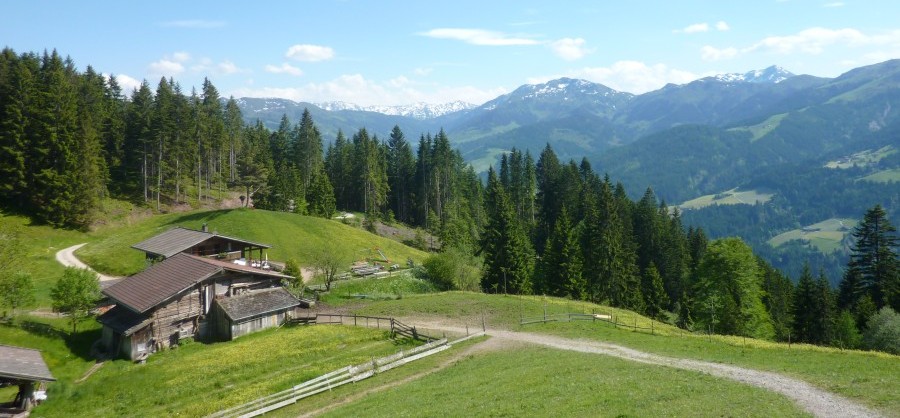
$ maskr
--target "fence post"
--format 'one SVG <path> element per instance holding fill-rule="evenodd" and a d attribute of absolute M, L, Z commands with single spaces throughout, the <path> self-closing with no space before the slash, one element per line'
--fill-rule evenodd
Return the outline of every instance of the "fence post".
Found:
<path fill-rule="evenodd" d="M 486 327 L 485 322 L 484 313 L 482 310 L 482 324 L 483 332 L 486 332 Z"/>
<path fill-rule="evenodd" d="M 354 315 L 354 326 L 357 326 L 357 315 Z"/>

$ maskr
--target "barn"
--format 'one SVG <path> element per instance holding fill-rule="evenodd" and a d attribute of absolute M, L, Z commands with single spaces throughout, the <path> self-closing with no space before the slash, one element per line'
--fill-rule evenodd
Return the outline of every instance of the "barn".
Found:
<path fill-rule="evenodd" d="M 227 340 L 251 331 L 281 324 L 302 302 L 282 288 L 282 281 L 291 277 L 274 271 L 183 253 L 178 253 L 103 290 L 103 294 L 115 303 L 115 307 L 98 317 L 103 326 L 101 342 L 108 354 L 136 360 L 142 359 L 156 350 L 176 345 L 181 339 L 190 338 L 206 341 Z M 221 315 L 215 312 L 222 306 L 226 307 Z"/>
<path fill-rule="evenodd" d="M 200 231 L 181 227 L 175 227 L 139 243 L 132 245 L 133 248 L 144 252 L 148 260 L 156 261 L 168 258 L 180 253 L 206 257 L 215 257 L 222 260 L 244 260 L 246 265 L 261 265 L 264 261 L 264 250 L 271 248 L 270 245 L 253 242 L 208 231 L 208 228 L 205 223 Z"/>

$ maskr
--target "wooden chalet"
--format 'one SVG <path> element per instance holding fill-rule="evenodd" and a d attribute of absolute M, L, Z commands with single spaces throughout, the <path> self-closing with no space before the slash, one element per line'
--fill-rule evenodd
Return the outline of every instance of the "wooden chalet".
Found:
<path fill-rule="evenodd" d="M 4 345 L 0 345 L 0 386 L 18 386 L 19 390 L 13 402 L 0 403 L 0 417 L 27 417 L 32 406 L 46 398 L 46 393 L 42 387 L 44 383 L 55 381 L 47 366 L 38 350 Z"/>
<path fill-rule="evenodd" d="M 109 354 L 139 360 L 159 349 L 176 345 L 180 339 L 191 338 L 207 341 L 228 340 L 252 331 L 281 324 L 301 302 L 281 287 L 281 280 L 292 278 L 277 272 L 184 253 L 178 253 L 152 265 L 142 272 L 126 278 L 102 291 L 116 306 L 98 318 L 103 325 L 101 342 Z"/>
<path fill-rule="evenodd" d="M 221 235 L 216 232 L 209 233 L 205 223 L 200 231 L 180 227 L 176 227 L 132 246 L 134 248 L 145 252 L 147 260 L 160 260 L 168 258 L 180 253 L 184 253 L 198 256 L 229 260 L 241 259 L 246 260 L 248 265 L 255 265 L 262 261 L 264 256 L 263 250 L 271 248 L 270 245 L 252 242 L 237 238 Z M 257 253 L 255 258 L 253 252 Z"/>

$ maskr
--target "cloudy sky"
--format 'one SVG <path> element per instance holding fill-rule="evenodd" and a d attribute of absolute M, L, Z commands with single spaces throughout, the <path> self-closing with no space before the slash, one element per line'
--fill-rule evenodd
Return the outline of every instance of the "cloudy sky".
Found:
<path fill-rule="evenodd" d="M 438 103 L 460 100 L 480 104 L 526 83 L 538 83 L 562 76 L 582 78 L 635 94 L 655 90 L 669 83 L 684 83 L 707 75 L 760 69 L 775 64 L 799 74 L 833 77 L 855 67 L 900 57 L 900 4 L 894 0 L 830 0 L 684 1 L 664 0 L 594 1 L 381 1 L 328 0 L 263 2 L 193 1 L 118 2 L 104 1 L 70 2 L 27 0 L 1 4 L 0 42 L 18 52 L 56 50 L 73 58 L 80 69 L 92 65 L 98 72 L 115 74 L 129 90 L 145 79 L 154 87 L 161 77 L 174 77 L 187 93 L 207 76 L 223 95 L 285 98 L 309 102 L 342 101 L 366 105 L 390 105 L 420 102 Z"/>

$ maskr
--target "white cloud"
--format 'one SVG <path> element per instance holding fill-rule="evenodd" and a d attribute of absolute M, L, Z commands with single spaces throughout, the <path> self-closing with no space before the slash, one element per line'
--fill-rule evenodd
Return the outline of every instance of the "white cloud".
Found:
<path fill-rule="evenodd" d="M 873 34 L 867 34 L 853 28 L 833 29 L 818 27 L 812 27 L 790 35 L 766 37 L 751 45 L 743 48 L 732 47 L 718 48 L 707 45 L 700 49 L 702 59 L 711 61 L 734 58 L 738 56 L 758 52 L 765 52 L 783 55 L 799 54 L 814 55 L 819 55 L 832 47 L 848 47 L 865 56 L 880 56 L 886 59 L 896 58 L 896 55 L 886 54 L 882 51 L 865 51 L 861 49 L 877 47 L 883 50 L 894 51 L 900 49 L 900 30 L 894 30 Z"/>
<path fill-rule="evenodd" d="M 701 47 L 701 58 L 706 61 L 715 61 L 734 58 L 738 55 L 739 51 L 735 48 L 731 47 L 720 49 L 708 45 Z"/>
<path fill-rule="evenodd" d="M 160 76 L 174 76 L 182 73 L 186 70 L 184 66 L 181 62 L 174 61 L 168 58 L 164 58 L 149 64 L 149 70 L 150 74 Z"/>
<path fill-rule="evenodd" d="M 590 52 L 587 48 L 584 47 L 586 41 L 582 38 L 563 38 L 549 44 L 550 46 L 557 55 L 563 59 L 569 61 L 580 59 Z"/>
<path fill-rule="evenodd" d="M 217 73 L 227 75 L 238 73 L 248 72 L 248 70 L 240 68 L 237 65 L 230 61 L 226 60 L 217 64 Z"/>
<path fill-rule="evenodd" d="M 223 21 L 219 21 L 196 19 L 191 19 L 187 20 L 179 20 L 164 22 L 160 23 L 163 27 L 172 27 L 194 29 L 211 29 L 225 27 L 227 22 Z"/>
<path fill-rule="evenodd" d="M 114 75 L 118 84 L 120 87 L 123 95 L 130 96 L 133 91 L 139 88 L 142 83 L 141 81 L 127 75 L 123 74 L 117 74 L 119 75 Z M 110 76 L 109 74 L 103 74 L 104 78 L 108 81 Z"/>
<path fill-rule="evenodd" d="M 448 39 L 462 41 L 470 44 L 484 46 L 506 46 L 529 45 L 537 45 L 542 43 L 536 40 L 523 37 L 517 37 L 502 33 L 480 29 L 452 28 L 437 28 L 419 34 L 423 36 L 440 39 Z"/>
<path fill-rule="evenodd" d="M 719 31 L 726 31 L 730 30 L 730 26 L 724 21 L 719 21 L 714 24 L 716 25 L 711 25 L 705 22 L 693 24 L 681 29 L 673 30 L 673 33 L 684 33 L 688 34 L 709 32 L 713 27 Z"/>
<path fill-rule="evenodd" d="M 542 83 L 563 76 L 575 78 L 580 78 L 603 84 L 616 90 L 630 93 L 639 94 L 658 89 L 669 83 L 682 84 L 698 79 L 698 75 L 690 72 L 671 68 L 663 64 L 649 65 L 639 61 L 619 61 L 608 67 L 587 67 L 572 71 L 566 74 L 528 79 L 528 83 Z"/>
<path fill-rule="evenodd" d="M 328 60 L 334 57 L 335 53 L 331 47 L 307 44 L 297 44 L 290 47 L 285 54 L 286 57 L 297 61 L 315 62 Z"/>
<path fill-rule="evenodd" d="M 341 101 L 363 105 L 396 105 L 420 102 L 433 103 L 444 103 L 456 100 L 461 100 L 478 104 L 483 103 L 509 91 L 503 88 L 482 89 L 471 86 L 446 86 L 429 83 L 416 82 L 401 76 L 384 82 L 378 82 L 367 79 L 359 74 L 347 74 L 332 80 L 320 83 L 309 83 L 300 87 L 281 88 L 277 87 L 242 87 L 230 92 L 234 97 L 277 97 L 300 101 L 314 102 Z"/>
<path fill-rule="evenodd" d="M 686 27 L 680 30 L 676 30 L 675 32 L 686 33 L 698 33 L 705 32 L 709 31 L 709 25 L 706 23 L 696 23 L 698 24 L 693 24 Z"/>
<path fill-rule="evenodd" d="M 278 74 L 282 73 L 291 75 L 296 76 L 303 76 L 303 71 L 299 68 L 295 67 L 287 63 L 283 63 L 279 66 L 271 65 L 265 65 L 265 71 Z"/>
<path fill-rule="evenodd" d="M 426 76 L 432 73 L 433 72 L 433 68 L 427 67 L 418 67 L 420 68 L 416 68 L 413 70 L 413 74 L 417 76 Z"/>
<path fill-rule="evenodd" d="M 191 55 L 189 53 L 185 52 L 175 52 L 171 57 L 174 61 L 183 63 L 188 61 L 191 59 Z"/>

